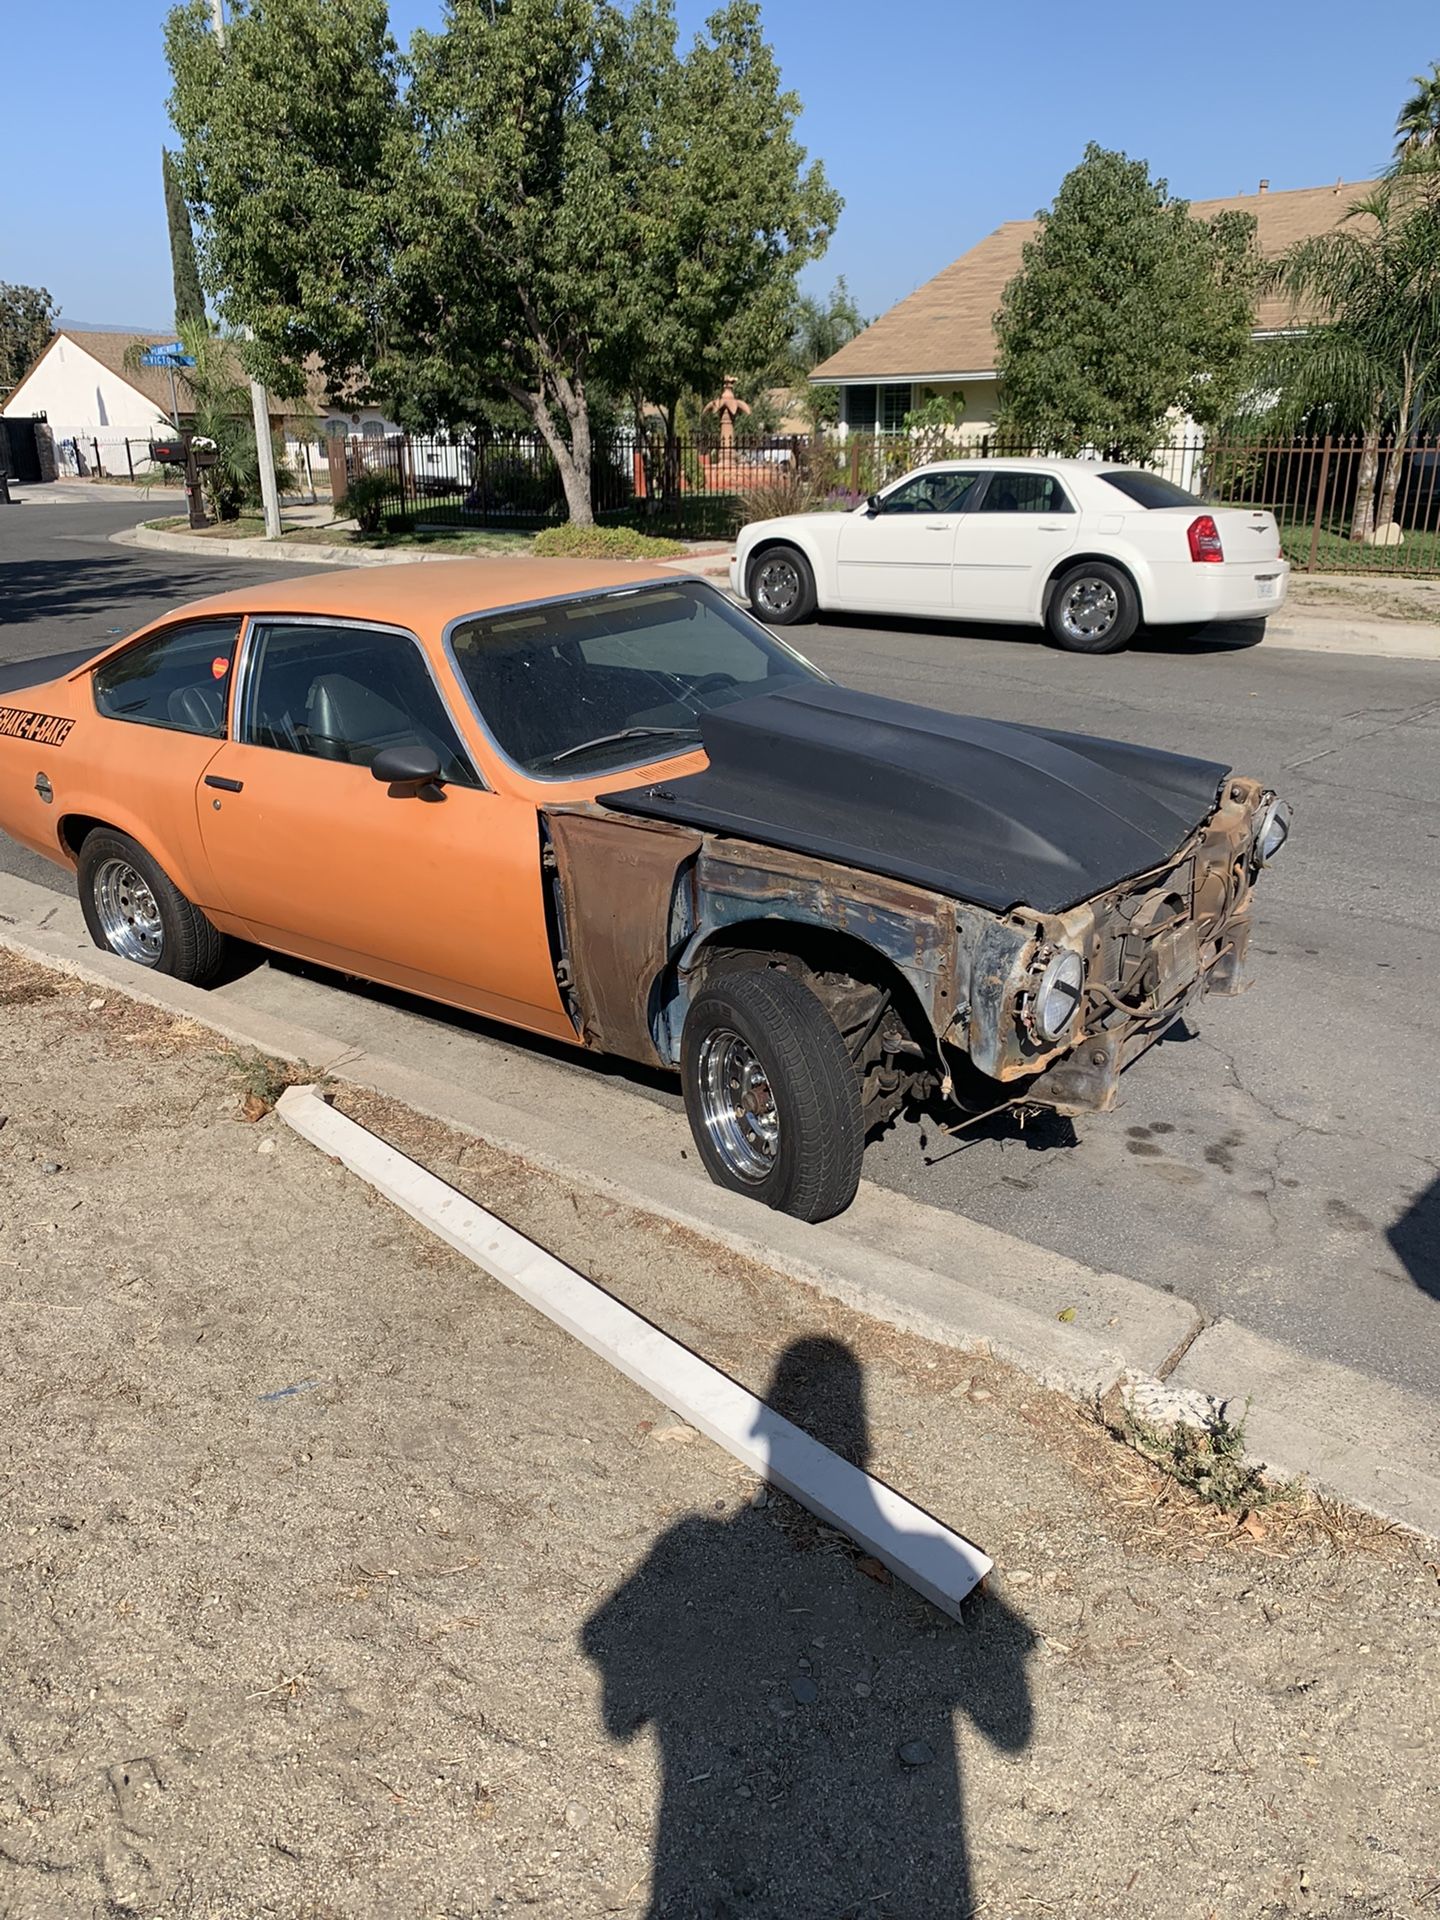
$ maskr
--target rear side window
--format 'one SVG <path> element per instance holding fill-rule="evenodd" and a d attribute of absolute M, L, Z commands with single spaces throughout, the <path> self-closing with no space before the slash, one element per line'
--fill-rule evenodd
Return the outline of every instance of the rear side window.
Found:
<path fill-rule="evenodd" d="M 978 509 L 982 513 L 1071 513 L 1073 507 L 1061 484 L 1054 476 L 1029 472 L 1001 472 L 990 474 L 988 487 Z"/>
<path fill-rule="evenodd" d="M 229 681 L 239 629 L 239 619 L 189 622 L 160 632 L 102 663 L 91 679 L 97 711 L 108 718 L 217 738 L 224 734 Z"/>
<path fill-rule="evenodd" d="M 1197 496 L 1159 475 L 1141 470 L 1126 469 L 1105 471 L 1098 477 L 1140 507 L 1147 509 L 1161 509 L 1175 507 L 1191 507 L 1200 504 Z"/>

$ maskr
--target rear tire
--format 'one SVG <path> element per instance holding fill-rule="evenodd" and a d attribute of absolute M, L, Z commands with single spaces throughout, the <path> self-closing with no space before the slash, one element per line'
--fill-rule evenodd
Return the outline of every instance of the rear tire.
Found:
<path fill-rule="evenodd" d="M 715 1183 L 812 1223 L 832 1217 L 850 1205 L 858 1185 L 865 1141 L 860 1080 L 840 1032 L 817 997 L 794 977 L 776 968 L 757 968 L 718 974 L 694 999 L 684 1024 L 680 1067 L 687 1115 L 699 1155 Z"/>
<path fill-rule="evenodd" d="M 225 952 L 225 938 L 170 880 L 158 863 L 133 838 L 109 829 L 95 829 L 82 842 L 77 865 L 78 892 L 87 928 L 96 947 L 194 986 L 209 984 L 219 972 Z"/>
<path fill-rule="evenodd" d="M 1046 626 L 1051 643 L 1065 650 L 1096 655 L 1117 652 L 1127 645 L 1138 627 L 1140 616 L 1139 599 L 1132 582 L 1120 569 L 1102 562 L 1081 562 L 1064 571 L 1054 583 L 1046 609 Z"/>
<path fill-rule="evenodd" d="M 795 547 L 770 546 L 753 558 L 747 568 L 746 589 L 753 612 L 766 624 L 781 626 L 799 623 L 812 617 L 818 605 L 813 572 L 807 560 Z"/>

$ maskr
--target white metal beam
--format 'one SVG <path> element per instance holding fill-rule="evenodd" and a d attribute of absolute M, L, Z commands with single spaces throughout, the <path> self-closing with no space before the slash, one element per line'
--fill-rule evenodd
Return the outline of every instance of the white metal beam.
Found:
<path fill-rule="evenodd" d="M 447 1243 L 754 1471 L 858 1544 L 942 1610 L 957 1617 L 961 1602 L 993 1564 L 978 1548 L 880 1481 L 837 1455 L 706 1361 L 580 1274 L 325 1102 L 313 1087 L 292 1087 L 282 1095 L 276 1111 L 296 1132 L 339 1161 Z"/>

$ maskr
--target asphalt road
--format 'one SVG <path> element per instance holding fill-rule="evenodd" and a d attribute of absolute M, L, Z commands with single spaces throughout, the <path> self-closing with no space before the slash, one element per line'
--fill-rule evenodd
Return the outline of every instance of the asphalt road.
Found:
<path fill-rule="evenodd" d="M 889 631 L 852 620 L 812 626 L 794 636 L 835 677 L 860 688 L 979 714 L 1114 735 L 1229 762 L 1274 784 L 1296 803 L 1296 836 L 1258 898 L 1251 993 L 1204 1006 L 1191 1031 L 1158 1045 L 1125 1078 L 1121 1112 L 1077 1121 L 990 1124 L 952 1140 L 930 1122 L 902 1121 L 868 1151 L 870 1178 L 1087 1262 L 1175 1290 L 1262 1333 L 1430 1394 L 1440 1389 L 1440 847 L 1440 665 L 1252 647 L 1144 644 L 1112 660 L 1059 655 L 1024 633 L 912 623 Z M 0 510 L 0 658 L 21 658 L 104 640 L 193 595 L 289 571 L 139 552 L 105 544 L 108 533 L 155 510 L 121 500 L 42 503 L 32 491 L 24 507 Z M 0 866 L 63 888 L 66 877 L 0 839 Z"/>

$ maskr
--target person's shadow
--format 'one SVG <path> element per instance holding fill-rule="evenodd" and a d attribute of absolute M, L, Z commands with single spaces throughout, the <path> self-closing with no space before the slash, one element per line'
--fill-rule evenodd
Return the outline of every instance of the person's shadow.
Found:
<path fill-rule="evenodd" d="M 976 1902 L 965 1836 L 978 1818 L 965 1808 L 955 1722 L 958 1713 L 1003 1751 L 1018 1752 L 1030 1740 L 1032 1713 L 1026 1666 L 1034 1636 L 994 1594 L 975 1594 L 958 1625 L 895 1580 L 869 1578 L 849 1547 L 780 1495 L 725 1520 L 695 1515 L 680 1521 L 657 1542 L 642 1566 L 595 1611 L 581 1633 L 582 1650 L 600 1669 L 606 1730 L 621 1742 L 653 1727 L 663 1768 L 648 1920 L 962 1920 Z M 869 1444 L 860 1365 L 846 1345 L 809 1338 L 787 1348 L 775 1370 L 767 1405 L 860 1467 L 868 1464 Z"/>

